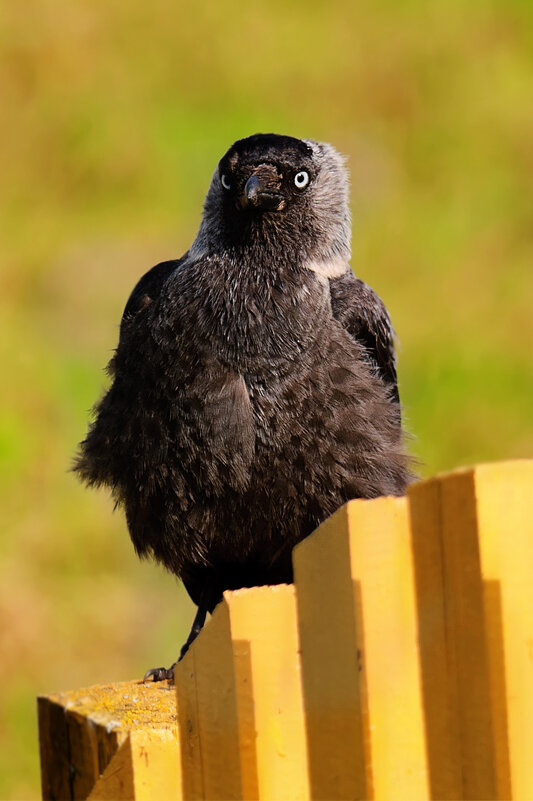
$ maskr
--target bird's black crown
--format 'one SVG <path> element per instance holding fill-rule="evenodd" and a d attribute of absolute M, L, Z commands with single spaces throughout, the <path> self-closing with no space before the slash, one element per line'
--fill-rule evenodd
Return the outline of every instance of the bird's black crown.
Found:
<path fill-rule="evenodd" d="M 312 147 L 305 141 L 289 136 L 270 133 L 259 133 L 249 137 L 238 140 L 228 150 L 220 162 L 221 169 L 232 166 L 236 161 L 249 164 L 271 162 L 279 163 L 284 162 L 297 166 L 302 160 L 311 161 L 313 153 Z"/>

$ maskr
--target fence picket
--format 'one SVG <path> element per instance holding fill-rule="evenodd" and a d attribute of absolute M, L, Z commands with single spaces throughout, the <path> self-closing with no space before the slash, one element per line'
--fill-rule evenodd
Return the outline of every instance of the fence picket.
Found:
<path fill-rule="evenodd" d="M 411 548 L 406 499 L 382 498 L 372 501 L 351 501 L 294 550 L 295 578 L 298 589 L 306 708 L 311 740 L 315 739 L 311 731 L 319 728 L 333 687 L 336 695 L 332 726 L 337 718 L 338 707 L 344 699 L 346 715 L 357 722 L 346 738 L 347 726 L 342 726 L 343 737 L 323 738 L 312 759 L 318 761 L 315 798 L 428 799 L 428 774 L 424 733 Z M 329 642 L 332 653 L 318 655 L 313 644 L 329 620 L 336 632 Z M 350 569 L 328 570 L 329 554 L 338 548 Z M 321 601 L 326 612 L 317 624 L 316 610 Z M 361 785 L 361 754 L 364 758 L 365 786 Z M 337 745 L 342 751 L 342 761 L 338 760 L 334 750 Z M 328 794 L 328 776 L 336 777 Z M 318 678 L 316 671 L 322 671 L 322 682 Z M 338 555 L 334 557 L 335 568 L 339 561 Z"/>

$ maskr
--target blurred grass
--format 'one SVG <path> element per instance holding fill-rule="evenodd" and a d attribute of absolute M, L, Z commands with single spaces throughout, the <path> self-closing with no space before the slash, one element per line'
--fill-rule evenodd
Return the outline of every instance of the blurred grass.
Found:
<path fill-rule="evenodd" d="M 426 474 L 467 463 L 532 455 L 533 165 L 533 7 L 524 0 L 424 2 L 293 2 L 200 4 L 167 2 L 108 4 L 31 0 L 24 4 L 3 4 L 0 25 L 2 124 L 0 128 L 0 355 L 3 371 L 0 405 L 0 642 L 0 798 L 37 798 L 39 793 L 35 693 L 139 675 L 150 665 L 171 663 L 190 620 L 191 606 L 171 576 L 134 558 L 123 520 L 103 493 L 86 493 L 67 471 L 76 444 L 84 435 L 88 410 L 106 383 L 102 369 L 116 343 L 118 323 L 125 300 L 137 278 L 157 261 L 182 254 L 195 234 L 204 194 L 216 162 L 233 140 L 262 129 L 329 140 L 348 155 L 352 176 L 354 270 L 378 290 L 390 308 L 401 342 L 400 383 L 414 449 Z"/>

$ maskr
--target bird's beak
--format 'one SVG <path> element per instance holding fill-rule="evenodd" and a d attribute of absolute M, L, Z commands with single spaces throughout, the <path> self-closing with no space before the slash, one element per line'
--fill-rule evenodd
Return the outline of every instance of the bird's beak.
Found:
<path fill-rule="evenodd" d="M 243 192 L 240 198 L 240 206 L 243 208 L 251 208 L 261 210 L 280 210 L 284 208 L 285 204 L 285 200 L 281 191 L 281 181 L 278 171 L 271 165 L 261 165 L 255 169 L 246 182 Z"/>

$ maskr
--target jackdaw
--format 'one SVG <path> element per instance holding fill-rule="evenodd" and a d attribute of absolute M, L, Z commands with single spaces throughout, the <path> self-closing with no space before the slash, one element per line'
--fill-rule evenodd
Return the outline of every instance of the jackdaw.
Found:
<path fill-rule="evenodd" d="M 226 589 L 292 582 L 291 549 L 348 499 L 403 494 L 412 476 L 402 434 L 392 324 L 384 304 L 370 287 L 355 277 L 349 265 L 351 228 L 347 171 L 343 159 L 331 145 L 274 134 L 259 134 L 237 141 L 222 158 L 212 178 L 196 240 L 182 258 L 158 264 L 140 279 L 125 306 L 118 346 L 108 368 L 113 383 L 95 408 L 95 415 L 74 467 L 88 485 L 106 485 L 125 512 L 131 538 L 139 556 L 152 556 L 182 580 L 198 611 L 182 656 Z M 155 680 L 173 677 L 173 667 L 150 670 L 147 675 Z"/>

